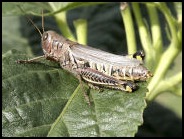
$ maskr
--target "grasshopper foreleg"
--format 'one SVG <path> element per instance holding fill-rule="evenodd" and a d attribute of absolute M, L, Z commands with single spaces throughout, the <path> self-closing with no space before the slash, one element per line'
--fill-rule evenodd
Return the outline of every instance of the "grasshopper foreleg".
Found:
<path fill-rule="evenodd" d="M 41 55 L 43 56 L 39 56 L 31 59 L 25 60 L 18 60 L 15 62 L 20 63 L 30 63 L 34 62 L 39 59 L 44 58 L 45 58 L 45 55 Z"/>

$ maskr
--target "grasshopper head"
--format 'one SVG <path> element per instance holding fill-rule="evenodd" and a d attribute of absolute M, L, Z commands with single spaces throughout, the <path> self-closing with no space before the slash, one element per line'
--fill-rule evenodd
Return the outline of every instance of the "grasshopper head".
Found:
<path fill-rule="evenodd" d="M 53 60 L 54 60 L 58 61 L 59 59 L 60 54 L 61 56 L 63 50 L 62 48 L 63 44 L 66 40 L 66 39 L 55 32 L 53 31 L 44 31 L 44 22 L 43 9 L 42 12 L 42 33 L 41 31 L 34 23 L 29 17 L 27 17 L 28 19 L 32 24 L 38 32 L 40 34 L 42 43 L 42 48 L 46 58 Z M 22 10 L 21 7 L 20 9 Z"/>
<path fill-rule="evenodd" d="M 63 43 L 64 43 L 66 39 L 60 35 L 53 31 L 45 31 L 42 35 L 42 40 L 41 38 L 42 44 L 42 48 L 45 55 L 45 56 L 50 58 L 53 59 L 57 60 L 57 59 L 62 53 L 63 47 Z"/>

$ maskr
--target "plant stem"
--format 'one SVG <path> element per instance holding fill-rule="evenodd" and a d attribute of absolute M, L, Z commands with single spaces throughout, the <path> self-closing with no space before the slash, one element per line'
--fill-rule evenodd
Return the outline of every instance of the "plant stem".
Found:
<path fill-rule="evenodd" d="M 152 100 L 157 96 L 163 92 L 169 91 L 173 90 L 174 87 L 178 85 L 178 84 L 182 82 L 182 72 L 180 72 L 167 79 L 163 80 L 160 82 L 159 83 L 147 98 L 148 101 L 151 101 Z M 174 92 L 174 93 L 178 95 L 177 92 Z"/>
<path fill-rule="evenodd" d="M 78 42 L 85 45 L 87 44 L 87 21 L 84 19 L 79 19 L 74 21 L 74 25 L 76 30 L 77 38 L 77 42 Z"/>
<path fill-rule="evenodd" d="M 171 30 L 171 37 L 172 37 L 170 46 L 169 47 L 163 54 L 160 60 L 156 70 L 155 72 L 155 76 L 151 81 L 149 85 L 148 84 L 149 93 L 147 93 L 147 96 L 146 96 L 148 100 L 151 100 L 155 97 L 150 97 L 149 95 L 155 96 L 159 93 L 155 91 L 154 90 L 160 81 L 162 80 L 166 73 L 169 67 L 176 57 L 181 51 L 181 48 L 180 43 L 177 37 L 177 31 L 176 27 L 174 23 L 174 18 L 173 20 L 172 16 L 167 8 L 165 4 L 161 3 L 163 4 L 158 3 L 160 4 L 157 4 L 160 9 L 163 13 L 169 25 L 169 29 Z"/>
<path fill-rule="evenodd" d="M 171 41 L 175 44 L 178 44 L 177 31 L 177 29 L 175 23 L 178 23 L 176 22 L 175 21 L 175 20 L 172 15 L 165 3 L 162 2 L 157 4 L 158 6 L 158 7 L 164 15 L 166 19 L 169 26 L 169 28 L 171 32 L 171 36 L 172 40 Z M 177 47 L 175 46 L 180 47 L 177 45 L 176 46 L 172 45 L 173 47 Z"/>
<path fill-rule="evenodd" d="M 56 14 L 54 14 L 54 16 L 59 27 L 63 35 L 64 36 L 69 39 L 73 41 L 77 41 L 76 40 L 73 35 L 68 25 L 66 17 L 66 11 L 61 11 L 63 12 L 60 12 Z M 50 6 L 51 7 L 53 11 L 57 11 L 58 10 L 56 6 L 51 2 L 49 2 Z"/>
<path fill-rule="evenodd" d="M 121 3 L 120 8 L 121 12 L 121 15 L 123 19 L 124 24 L 126 33 L 127 45 L 128 49 L 128 53 L 131 54 L 135 53 L 137 51 L 136 46 L 136 40 L 134 28 L 133 22 L 129 6 L 128 6 L 124 9 L 121 8 L 122 7 L 124 3 Z"/>
<path fill-rule="evenodd" d="M 148 65 L 151 64 L 153 52 L 154 51 L 152 47 L 150 35 L 148 32 L 146 27 L 142 20 L 143 18 L 141 14 L 140 9 L 138 3 L 134 2 L 136 3 L 132 3 L 133 10 L 136 20 L 139 32 L 140 39 L 143 47 L 146 54 L 146 64 L 149 66 L 147 67 L 151 67 Z"/>
<path fill-rule="evenodd" d="M 163 46 L 161 33 L 160 24 L 159 22 L 157 10 L 155 5 L 151 4 L 147 4 L 146 2 L 146 4 L 148 11 L 148 12 L 150 19 L 151 32 L 152 36 L 152 43 L 154 50 L 152 53 L 154 53 L 153 61 L 154 59 L 154 61 L 152 65 L 151 69 L 154 70 L 153 67 L 157 67 L 155 66 L 159 63 L 155 62 L 158 61 L 160 58 L 162 51 L 163 47 L 161 46 Z"/>
<path fill-rule="evenodd" d="M 76 40 L 73 35 L 67 23 L 66 16 L 66 12 L 62 11 L 64 12 L 61 12 L 57 14 L 54 15 L 55 18 L 57 23 L 58 23 L 60 29 L 65 37 L 73 41 L 77 41 Z"/>
<path fill-rule="evenodd" d="M 155 76 L 151 81 L 148 86 L 149 92 L 148 94 L 147 92 L 147 98 L 149 95 L 151 91 L 151 94 L 157 85 L 162 79 L 166 73 L 166 72 L 171 64 L 179 53 L 181 51 L 175 47 L 171 46 L 169 46 L 169 48 L 164 53 L 161 58 L 158 65 L 156 70 L 155 72 Z M 170 44 L 173 45 L 175 44 Z"/>

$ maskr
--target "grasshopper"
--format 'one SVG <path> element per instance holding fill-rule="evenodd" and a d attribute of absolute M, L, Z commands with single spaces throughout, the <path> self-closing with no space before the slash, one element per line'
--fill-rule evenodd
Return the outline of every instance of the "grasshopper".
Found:
<path fill-rule="evenodd" d="M 138 60 L 137 56 L 142 59 L 144 58 L 144 53 L 141 51 L 136 53 L 132 55 L 124 55 L 126 56 L 117 55 L 100 50 L 89 46 L 85 46 L 76 42 L 67 39 L 53 31 L 44 31 L 44 27 L 43 10 L 42 12 L 42 26 L 43 34 L 37 27 L 30 18 L 28 18 L 39 33 L 41 37 L 41 42 L 44 55 L 27 60 L 17 60 L 17 63 L 28 63 L 33 62 L 41 58 L 45 58 L 49 60 L 53 60 L 59 63 L 62 68 L 72 73 L 81 81 L 81 79 L 85 81 L 90 85 L 98 88 L 102 87 L 116 89 L 128 92 L 132 92 L 137 89 L 137 85 L 133 81 L 146 81 L 150 77 L 152 77 L 152 73 L 144 66 L 142 60 Z"/>

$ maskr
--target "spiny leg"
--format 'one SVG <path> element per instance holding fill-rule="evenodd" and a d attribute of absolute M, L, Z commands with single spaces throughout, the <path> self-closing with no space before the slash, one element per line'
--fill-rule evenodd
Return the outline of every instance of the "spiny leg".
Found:
<path fill-rule="evenodd" d="M 30 63 L 34 62 L 39 59 L 44 58 L 45 58 L 45 55 L 41 55 L 43 56 L 39 56 L 31 59 L 25 60 L 18 60 L 15 62 L 20 63 Z"/>

